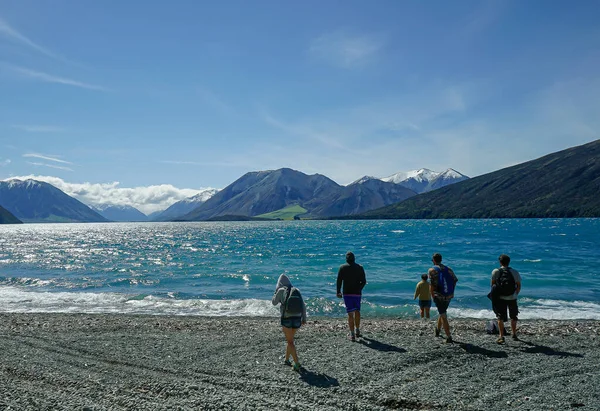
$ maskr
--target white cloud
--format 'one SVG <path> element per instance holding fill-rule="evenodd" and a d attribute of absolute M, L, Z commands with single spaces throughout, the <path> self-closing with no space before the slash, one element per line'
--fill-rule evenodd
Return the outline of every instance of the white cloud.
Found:
<path fill-rule="evenodd" d="M 59 159 L 54 156 L 51 156 L 33 153 L 26 153 L 28 154 L 23 154 L 23 157 L 34 158 L 61 163 L 66 164 L 73 164 L 73 163 L 63 160 Z"/>
<path fill-rule="evenodd" d="M 9 159 L 1 160 L 0 158 L 0 166 L 5 167 L 3 166 L 8 166 L 11 162 L 11 160 Z"/>
<path fill-rule="evenodd" d="M 14 72 L 22 76 L 29 78 L 38 80 L 49 83 L 53 83 L 77 87 L 80 88 L 98 91 L 108 91 L 108 89 L 102 86 L 86 83 L 80 81 L 58 76 L 21 67 L 9 65 L 3 65 Z"/>
<path fill-rule="evenodd" d="M 68 167 L 51 164 L 36 162 L 26 162 L 29 164 L 36 166 L 40 166 L 52 168 L 61 170 L 70 171 L 74 171 L 74 170 Z"/>
<path fill-rule="evenodd" d="M 48 133 L 63 132 L 67 130 L 62 127 L 53 126 L 49 125 L 13 125 L 10 127 L 17 129 L 28 132 L 39 133 Z"/>
<path fill-rule="evenodd" d="M 45 48 L 36 43 L 10 26 L 7 22 L 0 18 L 0 35 L 5 37 L 17 43 L 24 45 L 41 53 L 49 57 L 58 58 L 56 54 Z"/>
<path fill-rule="evenodd" d="M 102 183 L 69 183 L 60 178 L 51 176 L 31 175 L 26 176 L 14 177 L 9 178 L 22 180 L 31 179 L 46 182 L 54 186 L 71 196 L 88 205 L 104 204 L 119 205 L 129 205 L 134 207 L 147 214 L 165 209 L 176 202 L 195 195 L 209 188 L 199 189 L 181 189 L 168 184 L 128 188 L 120 186 L 120 182 Z"/>
<path fill-rule="evenodd" d="M 325 34 L 313 40 L 309 48 L 310 54 L 331 64 L 345 68 L 349 68 L 358 67 L 366 64 L 372 60 L 384 46 L 384 41 L 382 36 L 372 35 L 353 35 L 341 31 Z"/>

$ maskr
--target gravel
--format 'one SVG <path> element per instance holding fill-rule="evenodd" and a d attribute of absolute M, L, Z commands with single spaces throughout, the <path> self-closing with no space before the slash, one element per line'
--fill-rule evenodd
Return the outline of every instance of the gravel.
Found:
<path fill-rule="evenodd" d="M 347 340 L 346 319 L 312 318 L 297 334 L 297 348 L 304 369 L 298 373 L 283 364 L 285 343 L 277 318 L 235 318 L 68 314 L 0 314 L 0 409 L 15 410 L 71 409 L 86 410 L 156 409 L 251 410 L 295 409 L 336 410 L 498 410 L 507 408 L 530 410 L 600 409 L 600 321 L 523 321 L 519 323 L 520 342 L 508 338 L 505 345 L 495 344 L 497 336 L 486 334 L 484 320 L 450 320 L 455 343 L 448 344 L 433 335 L 433 323 L 402 319 L 363 319 L 361 330 L 365 336 L 354 343 Z"/>

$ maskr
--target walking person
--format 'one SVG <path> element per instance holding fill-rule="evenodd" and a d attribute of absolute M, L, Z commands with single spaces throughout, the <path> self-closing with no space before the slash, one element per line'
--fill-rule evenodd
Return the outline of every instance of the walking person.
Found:
<path fill-rule="evenodd" d="M 420 316 L 421 319 L 425 318 L 430 319 L 431 295 L 428 279 L 428 274 L 422 274 L 421 277 L 422 279 L 416 286 L 414 298 L 415 299 L 419 298 Z"/>
<path fill-rule="evenodd" d="M 303 324 L 306 324 L 306 306 L 298 289 L 292 286 L 291 282 L 285 274 L 281 274 L 277 283 L 275 292 L 272 298 L 272 305 L 280 304 L 281 320 L 281 326 L 287 342 L 284 364 L 291 366 L 290 355 L 294 362 L 293 367 L 294 371 L 299 371 L 301 367 L 296 348 L 294 339 L 297 331 Z"/>
<path fill-rule="evenodd" d="M 343 297 L 348 317 L 348 324 L 350 332 L 349 339 L 354 342 L 357 337 L 361 337 L 360 326 L 361 315 L 360 315 L 362 291 L 366 283 L 366 275 L 363 267 L 355 262 L 355 256 L 350 250 L 346 254 L 346 263 L 341 265 L 338 271 L 336 287 L 336 294 L 339 299 Z"/>
<path fill-rule="evenodd" d="M 492 306 L 498 321 L 499 337 L 496 343 L 503 344 L 505 341 L 505 328 L 504 324 L 507 320 L 507 309 L 511 320 L 512 339 L 518 340 L 517 333 L 518 309 L 517 298 L 521 288 L 521 277 L 519 272 L 509 266 L 510 262 L 510 257 L 504 253 L 498 257 L 500 267 L 492 271 L 491 286 L 492 284 Z"/>
<path fill-rule="evenodd" d="M 446 343 L 451 343 L 453 342 L 447 317 L 447 310 L 451 300 L 454 296 L 454 290 L 458 279 L 451 268 L 442 264 L 442 255 L 436 252 L 432 257 L 433 267 L 428 270 L 430 282 L 430 291 L 439 314 L 435 330 L 435 336 L 439 337 L 441 328 L 443 327 L 446 335 Z"/>

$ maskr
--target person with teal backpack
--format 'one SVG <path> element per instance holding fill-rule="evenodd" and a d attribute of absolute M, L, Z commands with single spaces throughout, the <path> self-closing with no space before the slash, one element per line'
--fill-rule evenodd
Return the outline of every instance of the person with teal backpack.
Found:
<path fill-rule="evenodd" d="M 293 367 L 294 371 L 300 371 L 301 366 L 298 357 L 294 340 L 295 334 L 302 324 L 306 324 L 306 307 L 300 292 L 296 287 L 294 287 L 289 279 L 285 274 L 281 274 L 278 280 L 274 294 L 272 298 L 272 305 L 280 304 L 281 322 L 282 330 L 285 336 L 287 343 L 284 364 L 291 366 L 289 358 L 291 356 L 294 362 Z"/>
<path fill-rule="evenodd" d="M 442 325 L 446 334 L 446 343 L 453 343 L 450 331 L 447 315 L 447 310 L 451 300 L 454 296 L 454 290 L 458 279 L 451 268 L 442 264 L 442 255 L 436 252 L 432 257 L 433 267 L 428 270 L 430 282 L 430 291 L 439 314 L 435 330 L 435 336 L 439 337 Z"/>

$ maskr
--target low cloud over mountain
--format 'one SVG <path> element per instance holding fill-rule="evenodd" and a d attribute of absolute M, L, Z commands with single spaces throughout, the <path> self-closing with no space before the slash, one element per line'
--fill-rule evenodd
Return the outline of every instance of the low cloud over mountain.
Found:
<path fill-rule="evenodd" d="M 168 184 L 129 188 L 120 186 L 120 182 L 104 183 L 69 183 L 57 177 L 30 175 L 28 176 L 16 176 L 10 178 L 23 180 L 32 179 L 49 183 L 71 196 L 86 204 L 94 205 L 101 204 L 108 204 L 122 206 L 132 206 L 146 214 L 165 209 L 179 201 L 193 196 L 205 190 L 203 189 L 181 189 Z"/>

